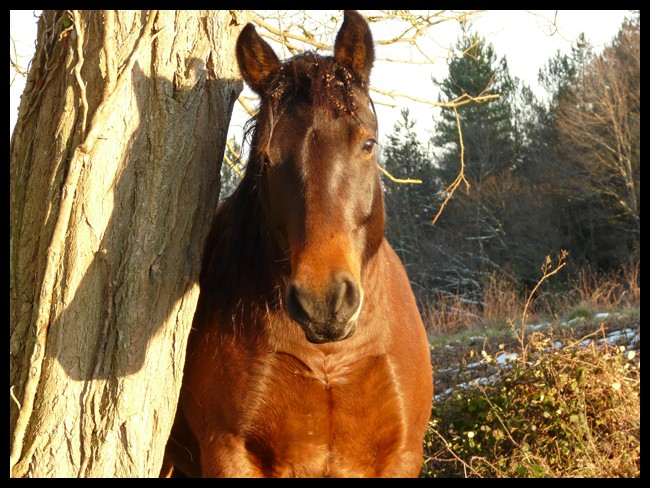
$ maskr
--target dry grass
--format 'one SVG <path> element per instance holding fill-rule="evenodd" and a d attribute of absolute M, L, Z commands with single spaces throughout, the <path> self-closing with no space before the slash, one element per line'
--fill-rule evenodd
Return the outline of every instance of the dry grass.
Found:
<path fill-rule="evenodd" d="M 572 290 L 572 298 L 582 305 L 595 309 L 617 310 L 626 306 L 640 303 L 640 262 L 634 265 L 626 266 L 617 273 L 605 275 L 596 275 L 590 270 L 580 272 L 577 278 L 570 281 L 570 286 Z"/>
<path fill-rule="evenodd" d="M 429 431 L 425 475 L 432 477 L 640 477 L 640 374 L 637 355 L 623 354 L 613 345 L 581 347 L 577 341 L 560 349 L 546 352 L 549 340 L 535 337 L 539 350 L 530 364 L 517 359 L 500 372 L 495 380 L 487 385 L 477 384 L 469 388 L 460 388 L 435 404 Z"/>
<path fill-rule="evenodd" d="M 424 322 L 431 336 L 445 335 L 475 328 L 478 324 L 504 324 L 507 317 L 513 317 L 521 314 L 525 304 L 515 282 L 503 275 L 495 274 L 490 277 L 483 289 L 479 300 L 474 300 L 457 295 L 444 292 L 434 292 L 424 307 Z"/>
<path fill-rule="evenodd" d="M 549 290 L 539 292 L 531 298 L 531 303 L 527 313 L 526 323 L 543 320 L 559 320 L 571 318 L 571 314 L 588 316 L 598 311 L 614 311 L 638 306 L 640 302 L 640 263 L 624 267 L 617 273 L 597 275 L 589 270 L 582 270 L 561 286 L 552 283 Z M 478 300 L 473 300 L 463 296 L 446 292 L 435 292 L 430 295 L 429 300 L 423 307 L 423 315 L 425 326 L 431 338 L 470 331 L 482 326 L 497 326 L 509 323 L 521 323 L 521 315 L 526 308 L 527 298 L 520 285 L 505 275 L 495 274 L 487 281 Z"/>

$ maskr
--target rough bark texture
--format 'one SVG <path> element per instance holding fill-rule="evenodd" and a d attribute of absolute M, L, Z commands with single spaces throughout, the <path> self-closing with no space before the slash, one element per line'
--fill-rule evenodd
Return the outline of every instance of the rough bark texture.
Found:
<path fill-rule="evenodd" d="M 234 56 L 234 43 L 249 14 L 242 11 L 44 11 L 39 23 L 37 47 L 10 147 L 10 382 L 12 399 L 10 410 L 11 474 L 15 477 L 138 477 L 157 476 L 176 407 L 188 334 L 198 294 L 197 280 L 202 247 L 218 197 L 219 172 L 232 106 L 242 88 Z"/>

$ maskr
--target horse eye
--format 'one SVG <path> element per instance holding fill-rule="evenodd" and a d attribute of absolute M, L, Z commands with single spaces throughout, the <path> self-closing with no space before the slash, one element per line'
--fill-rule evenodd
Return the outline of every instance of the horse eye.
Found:
<path fill-rule="evenodd" d="M 262 164 L 262 170 L 264 171 L 268 169 L 272 166 L 272 163 L 270 159 L 267 155 L 264 155 L 261 160 Z"/>
<path fill-rule="evenodd" d="M 371 153 L 376 143 L 376 140 L 372 138 L 368 138 L 364 143 L 362 149 L 365 152 L 369 154 Z"/>

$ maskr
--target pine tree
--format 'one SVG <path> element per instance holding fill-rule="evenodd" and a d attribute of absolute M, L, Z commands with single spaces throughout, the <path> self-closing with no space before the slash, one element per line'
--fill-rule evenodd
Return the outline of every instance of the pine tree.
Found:
<path fill-rule="evenodd" d="M 494 48 L 476 33 L 471 34 L 465 31 L 457 44 L 457 50 L 464 54 L 449 61 L 449 76 L 441 81 L 435 81 L 441 92 L 441 100 L 454 100 L 466 94 L 472 97 L 489 94 L 499 94 L 498 100 L 481 103 L 469 103 L 458 108 L 462 129 L 464 144 L 465 176 L 471 182 L 480 182 L 493 172 L 510 168 L 515 157 L 513 146 L 512 108 L 508 100 L 515 87 L 509 72 L 506 59 L 497 60 Z M 436 161 L 441 175 L 446 182 L 452 181 L 459 171 L 460 151 L 455 113 L 451 110 L 444 110 L 436 127 L 436 134 L 432 140 L 435 147 L 443 148 Z"/>
<path fill-rule="evenodd" d="M 616 268 L 631 255 L 633 260 L 640 256 L 640 25 L 637 18 L 624 22 L 616 38 L 599 55 L 582 56 L 584 50 L 572 55 L 578 68 L 572 80 L 572 89 L 567 96 L 557 98 L 554 108 L 556 125 L 562 158 L 565 163 L 567 198 L 571 203 L 573 246 L 580 250 L 581 257 L 600 268 Z"/>
<path fill-rule="evenodd" d="M 401 111 L 402 118 L 395 123 L 393 133 L 389 135 L 387 144 L 382 154 L 382 163 L 393 176 L 400 178 L 406 178 L 423 181 L 419 184 L 396 183 L 385 178 L 384 182 L 387 219 L 387 237 L 408 267 L 421 261 L 421 247 L 424 243 L 423 234 L 430 225 L 433 209 L 430 205 L 438 188 L 429 156 L 418 140 L 414 129 L 417 122 L 411 118 L 408 108 Z"/>
<path fill-rule="evenodd" d="M 458 191 L 439 219 L 437 227 L 449 233 L 448 238 L 456 248 L 450 253 L 457 262 L 448 273 L 457 277 L 458 283 L 465 283 L 474 288 L 480 287 L 481 275 L 501 267 L 494 259 L 495 252 L 491 248 L 503 251 L 507 245 L 503 239 L 504 225 L 496 204 L 502 195 L 500 177 L 516 167 L 520 138 L 516 133 L 514 124 L 515 116 L 512 101 L 516 93 L 516 82 L 511 78 L 505 58 L 498 60 L 493 47 L 477 34 L 464 29 L 455 49 L 462 54 L 449 61 L 449 74 L 444 80 L 434 82 L 441 91 L 440 100 L 451 101 L 463 96 L 477 97 L 489 94 L 499 94 L 499 99 L 481 103 L 475 102 L 457 107 L 463 136 L 464 161 L 464 175 L 470 186 L 469 193 Z M 461 171 L 461 150 L 456 114 L 453 110 L 444 110 L 436 126 L 436 134 L 431 141 L 439 150 L 435 162 L 437 174 L 444 185 L 449 185 Z"/>

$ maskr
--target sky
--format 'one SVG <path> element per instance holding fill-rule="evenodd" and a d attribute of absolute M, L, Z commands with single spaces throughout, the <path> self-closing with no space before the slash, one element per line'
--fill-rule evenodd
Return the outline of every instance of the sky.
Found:
<path fill-rule="evenodd" d="M 595 52 L 599 51 L 614 38 L 629 10 L 608 11 L 596 10 L 525 11 L 521 10 L 493 10 L 477 15 L 473 21 L 473 29 L 493 45 L 497 58 L 506 57 L 511 75 L 522 79 L 540 97 L 545 91 L 538 85 L 538 72 L 556 52 L 569 53 L 572 45 L 581 32 L 585 33 Z M 405 92 L 417 98 L 431 98 L 435 88 L 430 78 L 445 79 L 448 65 L 442 60 L 430 67 L 404 65 L 397 68 L 393 65 L 376 66 L 371 76 L 371 83 L 384 89 Z M 412 118 L 417 122 L 416 131 L 420 136 L 428 138 L 433 130 L 433 118 L 440 110 L 424 104 L 408 103 Z M 456 44 L 460 31 L 458 23 L 446 23 L 432 30 L 437 45 L 432 45 L 433 56 L 446 54 L 445 50 Z M 377 111 L 385 136 L 391 132 L 395 121 L 400 117 L 400 110 L 381 107 Z"/>
<path fill-rule="evenodd" d="M 538 70 L 559 50 L 564 53 L 570 52 L 572 43 L 582 31 L 597 52 L 614 38 L 624 18 L 629 14 L 629 10 L 562 10 L 556 11 L 492 10 L 480 14 L 473 19 L 474 30 L 492 44 L 498 57 L 506 56 L 511 75 L 519 77 L 540 96 L 542 92 L 537 83 Z M 446 63 L 442 58 L 431 65 L 408 65 L 376 61 L 371 78 L 371 84 L 382 90 L 406 93 L 416 98 L 436 99 L 431 78 L 443 79 L 446 72 Z M 381 129 L 380 138 L 389 134 L 400 115 L 400 107 L 408 106 L 413 120 L 417 121 L 416 130 L 420 138 L 428 138 L 433 128 L 433 118 L 438 110 L 430 106 L 401 99 L 399 108 L 390 108 L 382 104 L 381 96 L 374 96 Z M 14 45 L 18 55 L 19 65 L 26 67 L 33 54 L 36 31 L 36 18 L 32 10 L 10 10 L 10 32 L 14 42 L 10 47 L 13 57 Z M 459 35 L 458 22 L 447 22 L 432 28 L 427 50 L 431 57 L 444 56 L 448 48 L 454 45 Z M 24 78 L 17 75 L 10 65 L 10 135 L 16 118 L 20 95 L 24 86 Z M 242 128 L 248 116 L 237 104 L 233 117 L 230 134 L 241 140 Z M 376 46 L 376 59 L 395 54 L 394 47 Z M 377 40 L 389 37 L 389 33 L 381 31 L 379 24 L 372 24 L 373 36 Z"/>

